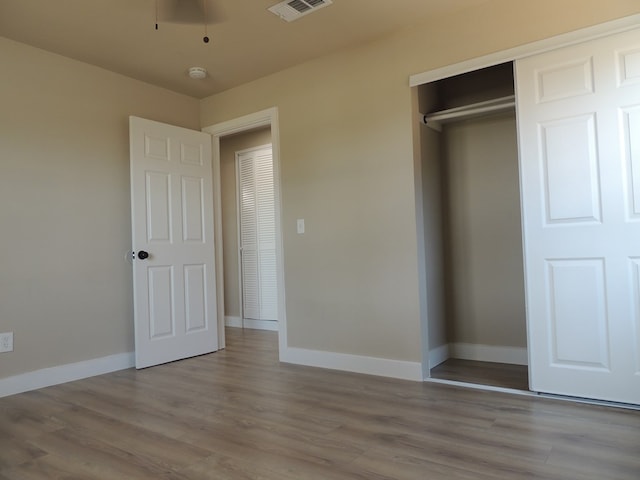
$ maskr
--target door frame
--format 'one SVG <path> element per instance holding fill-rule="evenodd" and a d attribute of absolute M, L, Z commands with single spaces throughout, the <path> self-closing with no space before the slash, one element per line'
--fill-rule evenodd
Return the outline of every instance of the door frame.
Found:
<path fill-rule="evenodd" d="M 216 256 L 216 278 L 218 305 L 218 327 L 219 347 L 224 348 L 226 344 L 225 336 L 224 307 L 222 223 L 220 153 L 220 139 L 226 136 L 251 130 L 256 128 L 269 126 L 271 130 L 271 137 L 275 201 L 276 259 L 278 299 L 278 332 L 279 354 L 281 358 L 287 347 L 287 330 L 285 305 L 284 254 L 282 236 L 282 205 L 280 163 L 280 142 L 278 112 L 278 107 L 273 107 L 264 110 L 202 128 L 203 132 L 209 133 L 212 137 L 212 156 L 214 199 L 214 213 Z"/>
<path fill-rule="evenodd" d="M 414 164 L 414 175 L 418 261 L 418 281 L 420 296 L 419 302 L 422 351 L 422 374 L 424 380 L 430 380 L 431 363 L 435 363 L 442 347 L 430 351 L 428 329 L 429 331 L 428 307 L 426 294 L 427 284 L 427 276 L 425 260 L 424 216 L 422 206 L 423 190 L 422 179 L 420 137 L 420 122 L 422 122 L 424 112 L 419 112 L 418 97 L 418 87 L 424 84 L 507 62 L 514 62 L 519 59 L 556 49 L 614 34 L 639 28 L 640 22 L 640 13 L 562 34 L 523 45 L 411 75 L 408 82 L 411 88 L 412 114 L 415 119 L 412 123 Z M 527 317 L 527 339 L 529 344 L 529 322 Z M 523 231 L 523 248 L 526 241 Z M 515 85 L 516 95 L 519 86 Z"/>

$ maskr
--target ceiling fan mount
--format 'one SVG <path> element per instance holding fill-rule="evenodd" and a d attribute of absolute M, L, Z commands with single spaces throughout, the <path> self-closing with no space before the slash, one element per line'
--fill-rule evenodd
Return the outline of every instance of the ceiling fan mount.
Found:
<path fill-rule="evenodd" d="M 204 25 L 222 22 L 222 16 L 214 0 L 156 0 L 156 16 L 158 21 L 162 23 L 167 23 L 189 25 Z"/>

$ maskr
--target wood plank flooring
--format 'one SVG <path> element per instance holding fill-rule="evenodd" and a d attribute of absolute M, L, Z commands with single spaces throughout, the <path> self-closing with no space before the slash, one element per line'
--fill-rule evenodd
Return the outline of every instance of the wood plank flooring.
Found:
<path fill-rule="evenodd" d="M 370 480 L 487 480 L 494 479 L 605 480 L 638 480 L 640 476 L 640 412 L 547 399 L 474 390 L 432 383 L 419 383 L 283 364 L 277 361 L 277 337 L 274 332 L 228 329 L 228 349 L 217 353 L 139 371 L 127 370 L 0 399 L 0 480 L 82 479 L 255 480 Z"/>
<path fill-rule="evenodd" d="M 527 366 L 488 362 L 484 362 L 456 359 L 451 358 L 431 370 L 431 378 L 450 380 L 469 383 L 479 384 L 525 391 L 529 390 L 528 385 L 528 370 Z"/>

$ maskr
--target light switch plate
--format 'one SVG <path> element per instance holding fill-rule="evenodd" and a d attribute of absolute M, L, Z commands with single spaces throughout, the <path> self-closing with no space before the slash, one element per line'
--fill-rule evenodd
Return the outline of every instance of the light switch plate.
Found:
<path fill-rule="evenodd" d="M 300 234 L 304 234 L 305 232 L 305 223 L 304 219 L 297 219 L 297 233 Z"/>
<path fill-rule="evenodd" d="M 9 332 L 5 333 L 0 333 L 0 352 L 9 352 L 13 351 L 13 332 Z"/>

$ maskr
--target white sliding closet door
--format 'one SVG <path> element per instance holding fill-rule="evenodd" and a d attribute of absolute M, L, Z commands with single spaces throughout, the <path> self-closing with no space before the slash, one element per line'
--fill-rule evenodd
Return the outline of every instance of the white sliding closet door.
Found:
<path fill-rule="evenodd" d="M 276 257 L 275 214 L 272 150 L 271 146 L 263 148 L 237 153 L 240 223 L 240 236 L 242 271 L 243 303 L 243 316 L 248 319 L 263 320 L 277 320 L 277 280 Z"/>
<path fill-rule="evenodd" d="M 640 29 L 556 50 L 517 61 L 516 72 L 525 254 L 531 389 L 537 391 L 622 402 L 640 404 Z"/>

